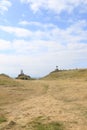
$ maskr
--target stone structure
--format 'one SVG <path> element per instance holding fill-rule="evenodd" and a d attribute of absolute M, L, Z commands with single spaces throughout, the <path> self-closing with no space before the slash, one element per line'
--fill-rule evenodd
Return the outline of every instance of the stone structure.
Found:
<path fill-rule="evenodd" d="M 23 71 L 22 69 L 20 73 L 16 79 L 29 80 L 31 79 L 31 77 L 23 73 Z"/>

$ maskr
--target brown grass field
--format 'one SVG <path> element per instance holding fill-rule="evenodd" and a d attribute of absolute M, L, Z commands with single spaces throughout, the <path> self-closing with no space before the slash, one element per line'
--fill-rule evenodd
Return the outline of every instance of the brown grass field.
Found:
<path fill-rule="evenodd" d="M 3 75 L 0 76 L 0 130 L 52 130 L 87 130 L 87 69 L 82 69 L 80 70 L 72 70 L 56 72 L 51 73 L 47 76 L 41 79 L 37 80 L 22 80 L 12 79 Z"/>

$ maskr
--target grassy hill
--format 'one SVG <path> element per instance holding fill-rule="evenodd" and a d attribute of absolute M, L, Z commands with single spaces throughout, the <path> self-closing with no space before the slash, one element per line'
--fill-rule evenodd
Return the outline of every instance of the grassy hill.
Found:
<path fill-rule="evenodd" d="M 39 80 L 27 80 L 13 79 L 6 75 L 0 75 L 0 130 L 8 130 L 6 129 L 13 130 L 87 130 L 87 69 L 80 69 L 78 70 L 70 70 L 54 71 L 45 77 Z"/>
<path fill-rule="evenodd" d="M 52 79 L 50 80 L 55 79 L 84 79 L 82 78 L 87 79 L 87 69 L 75 69 L 73 70 L 64 70 L 54 71 L 52 72 L 48 75 L 43 78 L 44 79 L 50 79 L 48 80 Z"/>
<path fill-rule="evenodd" d="M 12 78 L 5 74 L 0 74 L 0 86 L 6 86 L 7 88 L 7 86 L 11 87 L 15 86 L 19 86 L 19 83 Z"/>

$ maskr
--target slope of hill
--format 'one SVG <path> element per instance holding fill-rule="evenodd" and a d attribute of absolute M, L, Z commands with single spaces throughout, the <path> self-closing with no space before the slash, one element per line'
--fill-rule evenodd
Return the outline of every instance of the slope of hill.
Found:
<path fill-rule="evenodd" d="M 73 70 L 64 70 L 54 71 L 52 72 L 48 75 L 43 78 L 44 79 L 50 79 L 48 80 L 53 79 L 84 79 L 82 78 L 87 79 L 87 69 L 75 69 Z"/>
<path fill-rule="evenodd" d="M 7 86 L 11 87 L 14 86 L 18 86 L 18 82 L 16 81 L 12 78 L 5 74 L 0 74 L 0 86 Z"/>

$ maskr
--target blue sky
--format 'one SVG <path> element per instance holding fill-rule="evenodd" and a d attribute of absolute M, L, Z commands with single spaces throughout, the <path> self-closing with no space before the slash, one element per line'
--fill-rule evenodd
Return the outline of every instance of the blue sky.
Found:
<path fill-rule="evenodd" d="M 23 69 L 24 73 L 28 74 L 33 77 L 38 77 L 43 76 L 47 74 L 51 71 L 55 69 L 56 65 L 58 65 L 60 70 L 61 69 L 86 68 L 87 68 L 87 0 L 33 0 L 0 0 L 0 73 L 5 73 L 11 76 L 17 76 L 21 69 Z"/>

